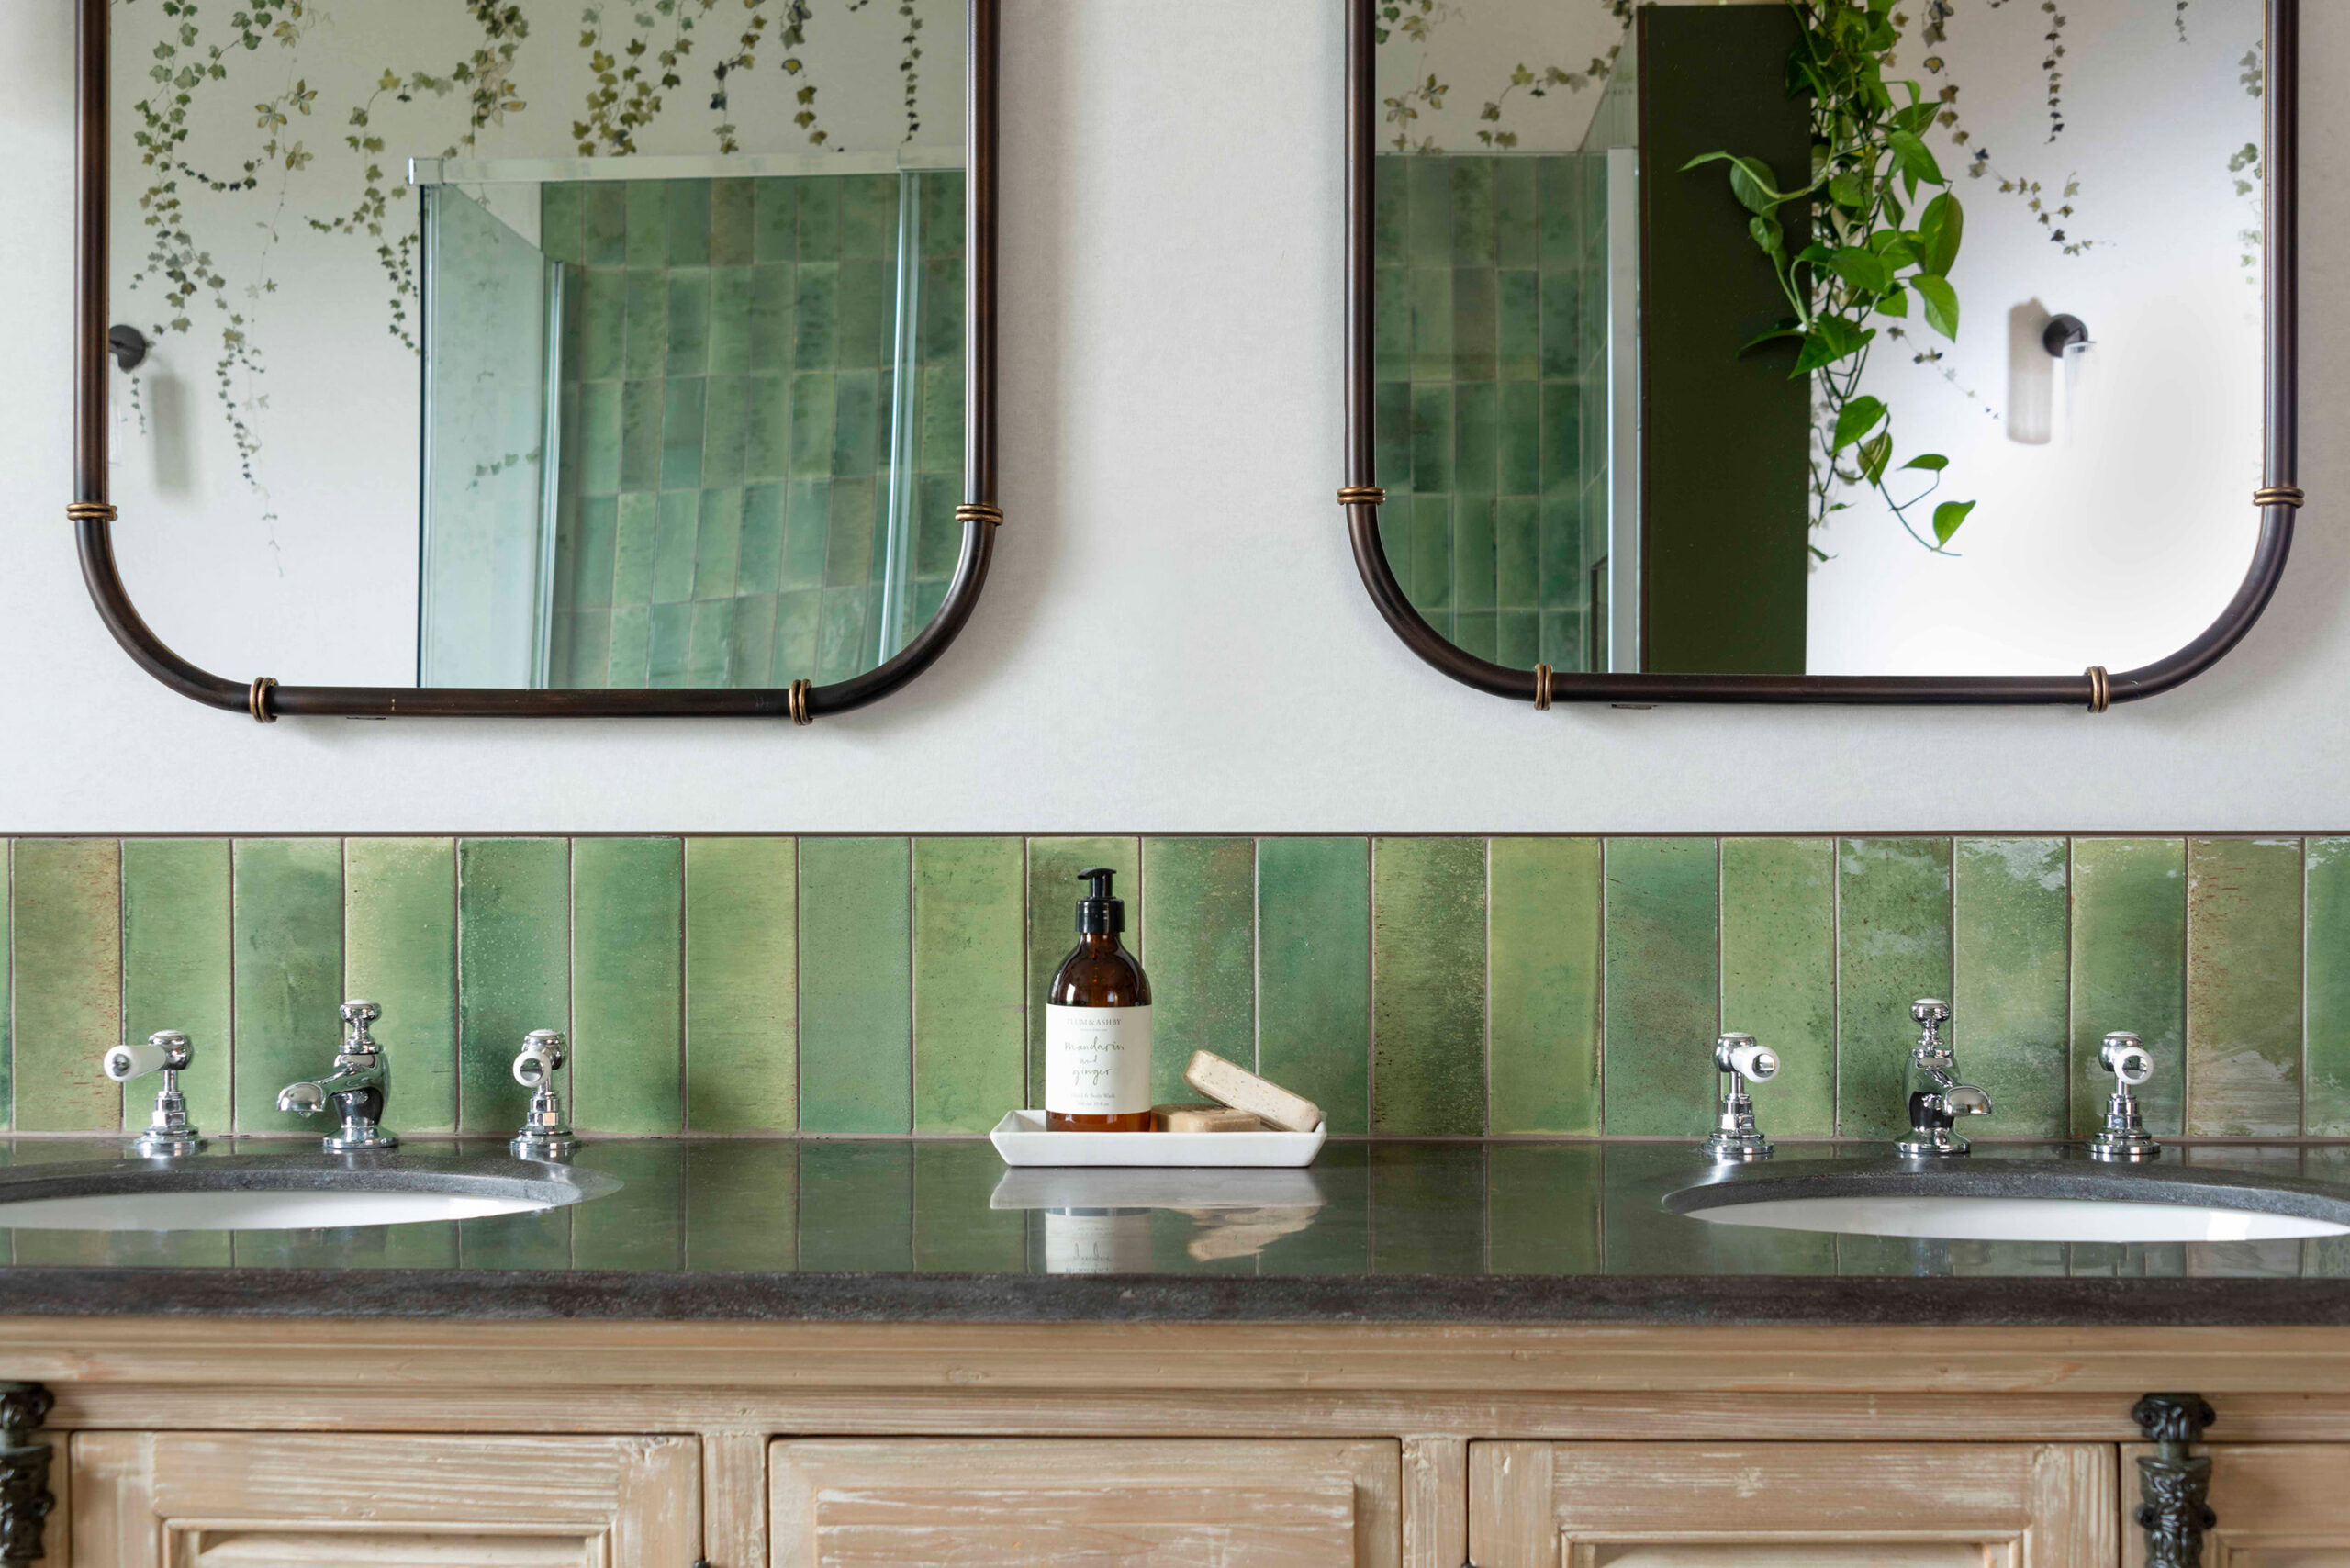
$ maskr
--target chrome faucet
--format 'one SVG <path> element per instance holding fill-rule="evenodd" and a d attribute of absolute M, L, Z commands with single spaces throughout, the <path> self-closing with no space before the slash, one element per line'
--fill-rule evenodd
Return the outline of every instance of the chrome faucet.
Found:
<path fill-rule="evenodd" d="M 1919 1038 L 1910 1053 L 1905 1070 L 1904 1091 L 1910 1128 L 1908 1137 L 1895 1143 L 1896 1154 L 1903 1158 L 1954 1157 L 1968 1154 L 1969 1144 L 1952 1130 L 1958 1116 L 1986 1114 L 1993 1109 L 1990 1098 L 1983 1090 L 1958 1081 L 1954 1047 L 1942 1041 L 1941 1029 L 1952 1017 L 1950 1004 L 1938 999 L 1919 999 L 1911 1005 L 1911 1017 L 1921 1026 Z"/>
<path fill-rule="evenodd" d="M 208 1142 L 187 1118 L 185 1097 L 179 1087 L 178 1074 L 192 1064 L 192 1047 L 188 1036 L 180 1031 L 168 1030 L 152 1033 L 144 1046 L 123 1044 L 111 1047 L 102 1058 L 102 1069 L 110 1080 L 126 1082 L 152 1071 L 162 1073 L 161 1085 L 148 1127 L 129 1142 L 128 1153 L 140 1158 L 174 1157 L 200 1152 Z"/>
<path fill-rule="evenodd" d="M 524 1125 L 509 1145 L 516 1159 L 547 1161 L 562 1160 L 576 1150 L 578 1140 L 565 1114 L 554 1076 L 567 1061 L 566 1037 L 559 1031 L 535 1029 L 526 1036 L 522 1050 L 511 1063 L 513 1080 L 532 1092 Z"/>
<path fill-rule="evenodd" d="M 309 1117 L 331 1106 L 341 1124 L 339 1130 L 323 1137 L 326 1152 L 341 1153 L 390 1148 L 398 1145 L 398 1137 L 379 1126 L 388 1100 L 390 1068 L 383 1047 L 370 1036 L 369 1025 L 382 1015 L 380 1007 L 373 1002 L 352 999 L 340 1008 L 346 1036 L 334 1060 L 335 1072 L 324 1080 L 296 1082 L 280 1091 L 276 1101 L 279 1110 Z"/>
<path fill-rule="evenodd" d="M 2154 1061 L 2136 1033 L 2110 1032 L 2102 1037 L 2098 1064 L 2116 1080 L 2101 1128 L 2089 1141 L 2087 1152 L 2092 1159 L 2113 1162 L 2144 1162 L 2159 1158 L 2162 1147 L 2144 1129 L 2134 1089 L 2153 1077 Z"/>
<path fill-rule="evenodd" d="M 1767 1081 L 1777 1074 L 1781 1064 L 1775 1053 L 1759 1045 L 1751 1034 L 1732 1032 L 1718 1036 L 1712 1053 L 1717 1077 L 1717 1125 L 1701 1147 L 1701 1153 L 1715 1164 L 1740 1164 L 1772 1159 L 1774 1149 L 1758 1128 L 1747 1084 Z"/>

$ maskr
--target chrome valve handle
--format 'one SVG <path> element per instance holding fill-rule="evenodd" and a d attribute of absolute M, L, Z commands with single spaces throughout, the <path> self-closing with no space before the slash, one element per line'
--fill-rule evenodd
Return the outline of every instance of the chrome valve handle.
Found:
<path fill-rule="evenodd" d="M 509 1146 L 516 1159 L 548 1161 L 564 1159 L 577 1148 L 578 1140 L 565 1117 L 554 1076 L 567 1063 L 567 1042 L 563 1033 L 552 1030 L 534 1030 L 526 1036 L 522 1050 L 512 1062 L 511 1074 L 517 1082 L 533 1091 L 524 1124 Z"/>
<path fill-rule="evenodd" d="M 102 1058 L 101 1068 L 111 1081 L 127 1081 L 157 1071 L 162 1076 L 149 1126 L 129 1142 L 128 1153 L 140 1158 L 163 1158 L 195 1154 L 208 1143 L 187 1117 L 185 1098 L 178 1084 L 178 1074 L 193 1063 L 190 1037 L 178 1030 L 155 1031 L 144 1044 L 123 1043 L 111 1047 Z"/>
<path fill-rule="evenodd" d="M 2161 1146 L 2146 1132 L 2134 1089 L 2147 1082 L 2154 1074 L 2154 1059 L 2135 1033 L 2115 1032 L 2103 1036 L 2098 1058 L 2100 1068 L 2113 1075 L 2116 1081 L 2099 1131 L 2091 1137 L 2087 1149 L 2090 1159 L 2110 1162 L 2148 1162 L 2160 1157 Z"/>
<path fill-rule="evenodd" d="M 1712 1056 L 1717 1075 L 1717 1120 L 1715 1128 L 1700 1147 L 1703 1156 L 1717 1165 L 1750 1163 L 1773 1158 L 1774 1148 L 1759 1130 L 1746 1087 L 1751 1082 L 1764 1082 L 1777 1075 L 1781 1063 L 1775 1053 L 1759 1045 L 1751 1035 L 1734 1031 L 1718 1036 Z"/>

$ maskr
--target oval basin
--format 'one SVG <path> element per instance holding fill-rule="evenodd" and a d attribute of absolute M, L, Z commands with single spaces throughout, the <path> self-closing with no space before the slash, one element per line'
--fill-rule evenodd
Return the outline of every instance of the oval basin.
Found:
<path fill-rule="evenodd" d="M 1665 1210 L 1714 1225 L 1899 1238 L 1999 1241 L 2135 1243 L 2254 1241 L 2350 1235 L 2350 1190 L 2297 1179 L 2267 1179 L 2218 1167 L 2116 1167 L 2078 1160 L 1976 1159 L 1938 1164 L 1899 1159 L 1824 1159 L 1742 1168 L 1670 1193 L 1662 1202 Z"/>
<path fill-rule="evenodd" d="M 18 1166 L 0 1170 L 0 1228 L 119 1231 L 319 1229 L 467 1219 L 543 1211 L 602 1195 L 620 1187 L 618 1179 L 598 1172 L 488 1156 L 407 1155 L 394 1152 L 364 1155 L 198 1156 L 177 1159 Z"/>

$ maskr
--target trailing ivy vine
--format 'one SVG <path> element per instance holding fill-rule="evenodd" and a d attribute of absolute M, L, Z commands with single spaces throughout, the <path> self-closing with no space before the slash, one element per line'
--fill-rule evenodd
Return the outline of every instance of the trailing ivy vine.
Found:
<path fill-rule="evenodd" d="M 1794 376 L 1811 378 L 1816 416 L 1810 465 L 1813 526 L 1850 505 L 1840 497 L 1849 487 L 1864 486 L 1879 497 L 1917 543 L 1942 554 L 1976 503 L 1944 499 L 1931 509 L 1930 542 L 1910 515 L 1939 491 L 1948 459 L 1924 453 L 1897 465 L 1893 412 L 1882 399 L 1860 390 L 1874 345 L 1887 325 L 1909 319 L 1913 305 L 1930 330 L 1954 341 L 1960 322 L 1960 302 L 1948 275 L 1961 251 L 1964 209 L 1922 138 L 1941 108 L 1914 81 L 1886 82 L 1884 67 L 1900 39 L 1890 0 L 1787 0 L 1801 27 L 1788 67 L 1789 90 L 1811 100 L 1813 152 L 1809 181 L 1788 189 L 1762 160 L 1724 151 L 1703 154 L 1684 167 L 1727 163 L 1732 194 L 1750 211 L 1749 233 L 1771 261 L 1792 315 L 1751 344 L 1791 339 L 1798 346 Z M 1793 250 L 1784 209 L 1811 212 L 1813 239 Z"/>

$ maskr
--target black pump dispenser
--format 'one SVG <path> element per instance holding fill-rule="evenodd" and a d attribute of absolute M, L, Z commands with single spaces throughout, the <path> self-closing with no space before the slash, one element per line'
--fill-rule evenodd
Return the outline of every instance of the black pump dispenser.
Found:
<path fill-rule="evenodd" d="M 1106 867 L 1081 870 L 1077 878 L 1091 884 L 1089 894 L 1077 902 L 1077 930 L 1083 935 L 1115 934 L 1123 932 L 1125 924 L 1123 902 L 1113 895 L 1112 887 L 1114 872 Z"/>

